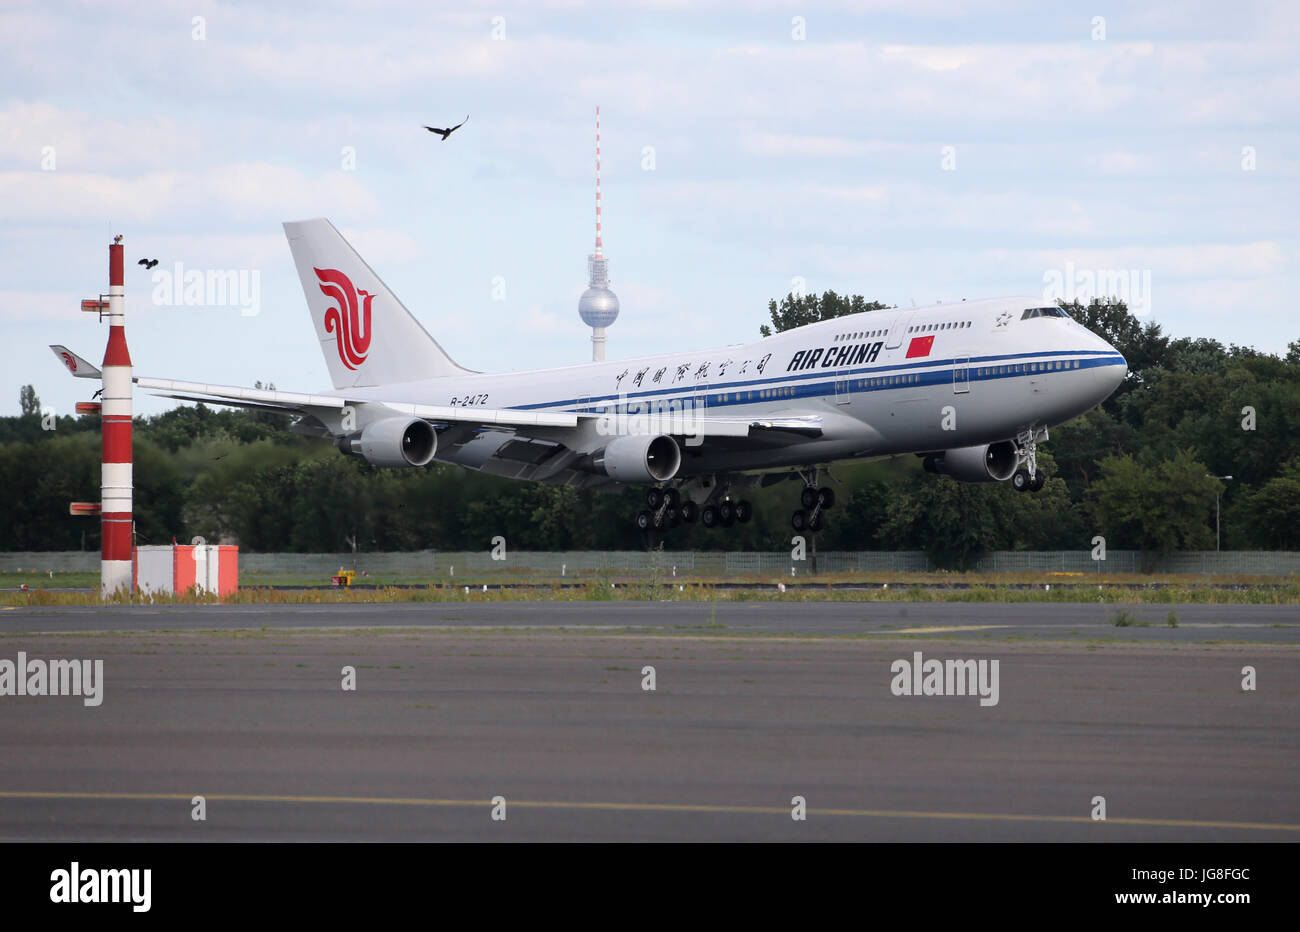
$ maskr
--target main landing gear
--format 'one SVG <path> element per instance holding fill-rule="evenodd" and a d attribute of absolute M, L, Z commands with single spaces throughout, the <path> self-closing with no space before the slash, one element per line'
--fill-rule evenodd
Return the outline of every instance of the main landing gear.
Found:
<path fill-rule="evenodd" d="M 791 526 L 797 532 L 811 531 L 816 532 L 823 528 L 823 513 L 835 505 L 835 491 L 829 487 L 817 487 L 818 471 L 814 469 L 810 475 L 800 474 L 806 483 L 800 495 L 801 509 L 794 511 L 791 520 Z"/>
<path fill-rule="evenodd" d="M 733 501 L 728 497 L 716 504 L 706 504 L 700 511 L 699 517 L 702 524 L 710 528 L 719 526 L 728 528 L 737 523 L 748 523 L 753 513 L 752 505 L 746 500 Z"/>
<path fill-rule="evenodd" d="M 744 524 L 751 520 L 753 513 L 752 505 L 746 500 L 734 500 L 725 495 L 719 502 L 706 504 L 702 507 L 688 499 L 683 501 L 678 490 L 672 487 L 660 488 L 647 489 L 646 498 L 647 509 L 638 513 L 634 522 L 639 530 L 674 528 L 683 523 L 693 523 L 697 520 L 707 528 L 730 527 L 737 523 Z"/>
<path fill-rule="evenodd" d="M 1048 440 L 1048 428 L 1040 428 L 1036 430 L 1025 430 L 1018 435 L 1015 441 L 1020 458 L 1023 465 L 1015 471 L 1011 479 L 1012 487 L 1019 492 L 1038 492 L 1045 484 L 1045 475 L 1037 469 L 1036 456 L 1037 443 Z"/>

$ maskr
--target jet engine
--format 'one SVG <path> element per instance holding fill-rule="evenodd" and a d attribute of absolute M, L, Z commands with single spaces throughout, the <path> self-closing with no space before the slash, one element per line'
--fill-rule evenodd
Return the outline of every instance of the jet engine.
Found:
<path fill-rule="evenodd" d="M 361 456 L 373 465 L 384 467 L 418 467 L 426 465 L 433 459 L 437 448 L 437 434 L 433 427 L 424 420 L 416 418 L 392 417 L 367 424 L 359 433 L 339 441 L 340 449 L 347 453 Z"/>
<path fill-rule="evenodd" d="M 1012 476 L 1019 464 L 1019 458 L 1015 444 L 1010 440 L 989 444 L 948 450 L 941 453 L 928 455 L 922 463 L 926 471 L 949 476 L 957 481 L 974 482 L 1005 481 Z"/>
<path fill-rule="evenodd" d="M 681 453 L 676 441 L 667 435 L 631 435 L 616 438 L 593 457 L 592 464 L 596 469 L 621 482 L 632 484 L 659 482 L 670 480 L 675 476 L 681 464 Z"/>

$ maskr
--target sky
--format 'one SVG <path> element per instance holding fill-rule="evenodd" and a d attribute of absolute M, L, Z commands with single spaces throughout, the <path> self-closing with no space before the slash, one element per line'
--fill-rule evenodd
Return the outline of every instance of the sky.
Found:
<path fill-rule="evenodd" d="M 868 0 L 864 2 L 395 3 L 5 2 L 0 18 L 0 272 L 0 414 L 17 414 L 20 386 L 34 384 L 45 408 L 68 414 L 98 383 L 70 378 L 46 346 L 60 342 L 98 364 L 107 330 L 78 303 L 107 289 L 107 244 L 119 233 L 127 244 L 127 335 L 137 375 L 308 391 L 330 386 L 280 222 L 327 216 L 459 364 L 488 372 L 568 365 L 590 359 L 590 332 L 576 314 L 594 238 L 594 108 L 601 107 L 604 246 L 622 313 L 607 335 L 610 359 L 754 339 L 769 301 L 797 289 L 855 294 L 903 307 L 1013 294 L 1092 298 L 1100 281 L 1126 289 L 1167 332 L 1280 352 L 1300 336 L 1294 305 L 1300 292 L 1300 5 L 1288 3 L 1077 3 Z M 242 276 L 248 288 L 221 301 L 188 303 L 165 286 L 180 271 Z M 136 412 L 157 413 L 177 403 L 137 391 Z M 445 143 L 421 128 L 459 123 L 471 119 Z"/>

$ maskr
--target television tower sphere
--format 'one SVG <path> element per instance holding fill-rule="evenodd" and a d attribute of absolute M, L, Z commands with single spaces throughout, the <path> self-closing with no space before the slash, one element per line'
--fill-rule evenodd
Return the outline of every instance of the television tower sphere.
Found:
<path fill-rule="evenodd" d="M 607 288 L 590 287 L 584 291 L 580 299 L 579 310 L 581 318 L 588 326 L 604 328 L 612 324 L 617 318 L 619 311 L 619 303 L 615 294 Z"/>

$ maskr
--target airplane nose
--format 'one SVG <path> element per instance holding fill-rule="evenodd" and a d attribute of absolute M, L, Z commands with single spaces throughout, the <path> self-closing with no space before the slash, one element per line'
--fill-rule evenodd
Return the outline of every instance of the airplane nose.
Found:
<path fill-rule="evenodd" d="M 1101 400 L 1105 400 L 1116 390 L 1126 377 L 1128 369 L 1126 360 L 1116 351 L 1114 362 L 1096 367 L 1093 371 L 1094 375 L 1094 381 L 1099 391 Z"/>

